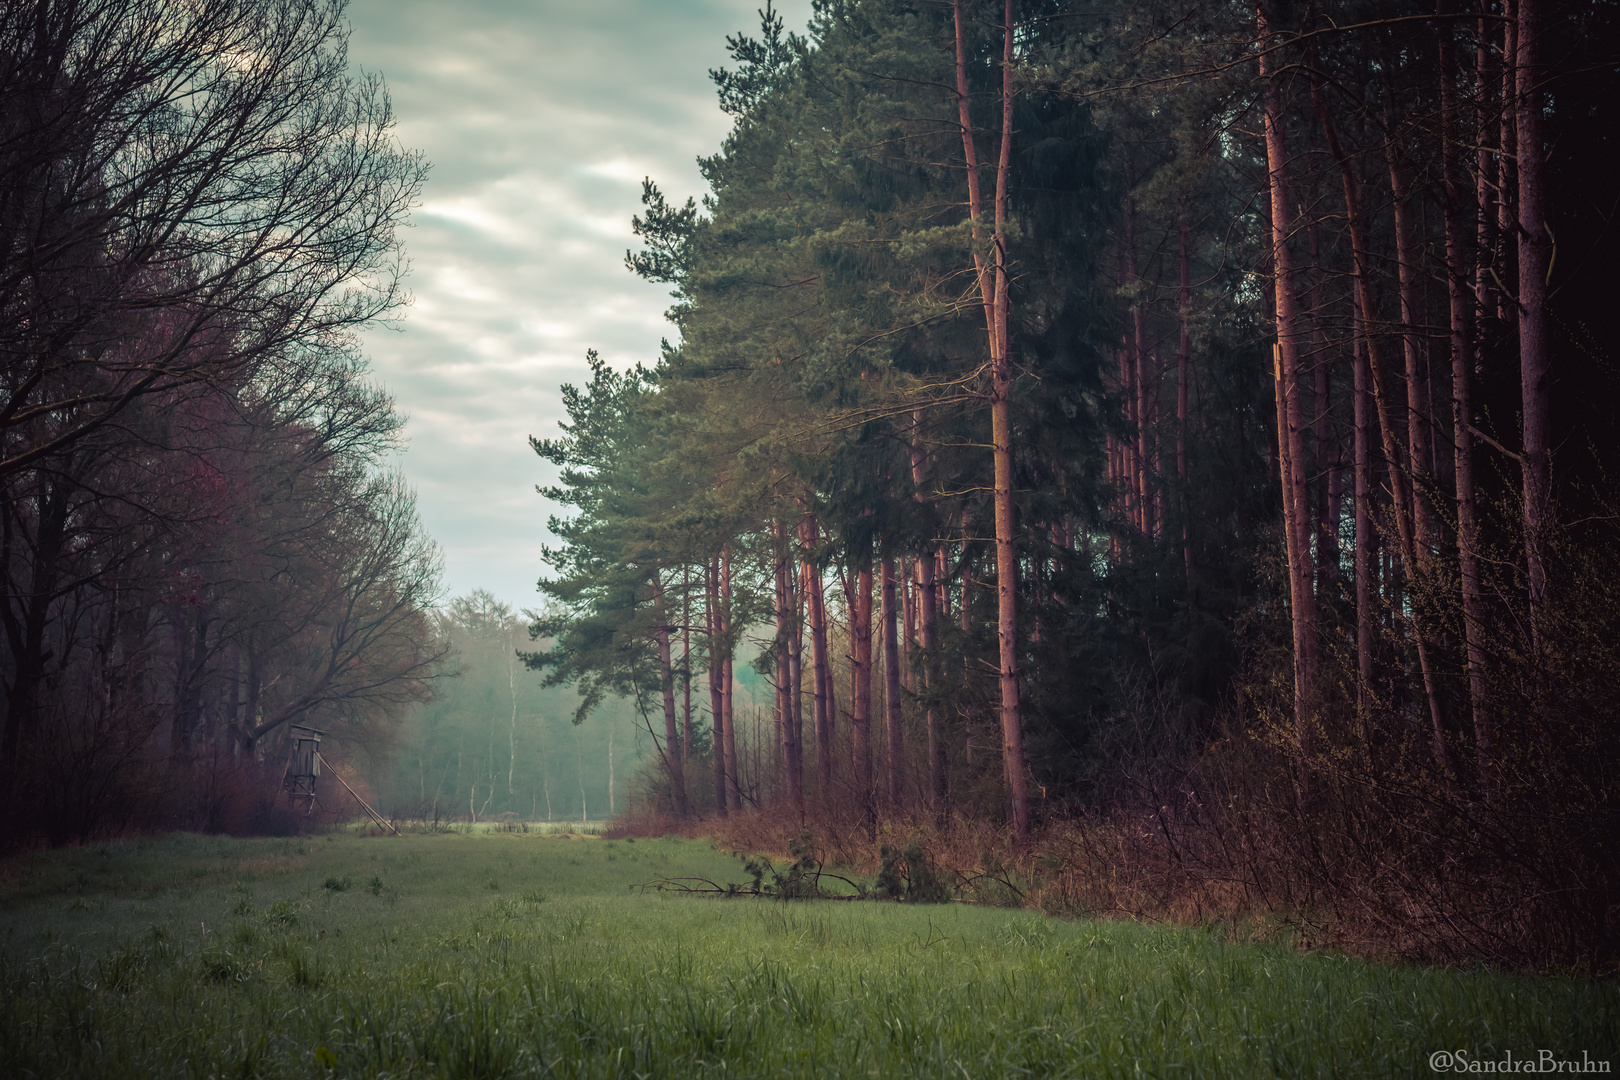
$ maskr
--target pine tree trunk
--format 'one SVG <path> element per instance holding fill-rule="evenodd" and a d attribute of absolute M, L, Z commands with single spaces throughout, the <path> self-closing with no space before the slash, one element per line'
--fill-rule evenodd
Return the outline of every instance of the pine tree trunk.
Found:
<path fill-rule="evenodd" d="M 1430 415 L 1427 372 L 1420 342 L 1419 324 L 1421 319 L 1417 280 L 1418 274 L 1410 220 L 1411 198 L 1405 170 L 1399 160 L 1394 137 L 1385 140 L 1391 184 L 1402 340 L 1407 394 L 1405 469 L 1411 501 L 1414 563 L 1407 572 L 1415 577 L 1429 566 L 1433 544 L 1433 529 L 1427 492 L 1431 454 L 1428 433 Z"/>
<path fill-rule="evenodd" d="M 1147 347 L 1146 314 L 1143 285 L 1137 261 L 1135 235 L 1135 200 L 1127 195 L 1125 207 L 1125 278 L 1134 295 L 1130 308 L 1129 355 L 1132 359 L 1132 384 L 1128 391 L 1133 396 L 1135 421 L 1134 450 L 1136 465 L 1135 499 L 1137 510 L 1136 527 L 1145 538 L 1155 536 L 1154 503 L 1154 459 L 1151 449 L 1151 432 L 1156 394 L 1151 375 L 1153 364 Z"/>
<path fill-rule="evenodd" d="M 804 594 L 798 586 L 798 575 L 790 543 L 784 567 L 791 623 L 788 638 L 789 711 L 788 720 L 794 745 L 793 763 L 792 768 L 796 786 L 796 807 L 802 818 L 805 810 L 804 775 L 802 648 L 804 621 Z M 789 537 L 784 526 L 784 538 Z"/>
<path fill-rule="evenodd" d="M 1257 5 L 1260 75 L 1267 84 L 1264 94 L 1264 125 L 1268 167 L 1271 214 L 1271 250 L 1275 274 L 1275 306 L 1278 340 L 1275 351 L 1280 464 L 1282 479 L 1294 649 L 1294 694 L 1295 734 L 1302 779 L 1310 750 L 1310 714 L 1315 705 L 1315 602 L 1308 532 L 1302 410 L 1300 401 L 1299 368 L 1300 329 L 1296 297 L 1292 254 L 1288 245 L 1288 223 L 1292 217 L 1281 97 L 1273 75 L 1275 63 L 1270 51 L 1275 45 L 1264 4 Z"/>
<path fill-rule="evenodd" d="M 711 703 L 713 784 L 716 816 L 723 818 L 729 814 L 726 791 L 727 777 L 725 750 L 725 709 L 722 692 L 724 665 L 721 659 L 721 621 L 719 607 L 719 569 L 717 556 L 708 561 L 705 568 L 706 586 L 705 620 L 709 646 L 708 669 L 708 680 Z"/>
<path fill-rule="evenodd" d="M 1453 86 L 1456 52 L 1449 25 L 1442 21 L 1439 27 L 1440 42 L 1445 245 L 1447 262 L 1453 406 L 1453 453 L 1459 565 L 1470 706 L 1481 791 L 1490 792 L 1495 766 L 1494 740 L 1486 695 L 1484 643 L 1482 639 L 1484 610 L 1478 550 L 1478 522 L 1473 479 L 1471 370 L 1475 352 L 1469 323 L 1470 305 L 1479 299 L 1470 293 L 1465 248 L 1465 212 L 1481 210 L 1462 183 L 1458 159 L 1463 150 L 1458 144 L 1458 107 Z M 1439 0 L 1436 13 L 1444 17 L 1454 9 L 1453 0 Z"/>
<path fill-rule="evenodd" d="M 1515 325 L 1517 320 L 1517 250 L 1509 247 L 1518 235 L 1517 107 L 1518 21 L 1516 0 L 1503 0 L 1504 20 L 1501 83 L 1501 104 L 1497 162 L 1498 168 L 1498 243 L 1501 256 L 1497 265 L 1502 288 L 1497 292 L 1497 319 L 1507 326 Z"/>
<path fill-rule="evenodd" d="M 1119 445 L 1124 486 L 1124 512 L 1131 529 L 1140 534 L 1142 528 L 1142 503 L 1139 495 L 1142 460 L 1135 433 L 1140 430 L 1142 423 L 1139 398 L 1137 393 L 1139 361 L 1134 343 L 1135 334 L 1128 330 L 1124 335 L 1120 358 L 1119 385 L 1124 410 L 1125 430 Z"/>
<path fill-rule="evenodd" d="M 683 777 L 691 763 L 694 733 L 691 684 L 692 678 L 691 655 L 690 566 L 682 565 L 682 621 L 683 655 L 682 675 L 683 695 L 681 757 Z"/>
<path fill-rule="evenodd" d="M 1365 339 L 1366 333 L 1358 310 L 1355 320 L 1353 388 L 1354 400 L 1354 566 L 1355 582 L 1358 718 L 1365 745 L 1365 718 L 1372 705 L 1373 671 L 1373 631 L 1375 612 L 1373 580 L 1374 572 L 1374 536 L 1372 499 L 1371 424 Z"/>
<path fill-rule="evenodd" d="M 914 577 L 914 560 L 908 557 L 902 557 L 896 567 L 896 578 L 900 618 L 899 633 L 899 661 L 901 687 L 909 693 L 915 695 L 918 689 L 915 676 L 915 665 L 912 654 L 917 639 L 916 618 L 916 600 L 913 587 Z"/>
<path fill-rule="evenodd" d="M 1497 130 L 1491 120 L 1489 107 L 1498 82 L 1491 75 L 1489 23 L 1483 13 L 1478 23 L 1475 68 L 1475 138 L 1477 143 L 1475 167 L 1477 224 L 1474 287 L 1475 291 L 1476 351 L 1483 336 L 1483 324 L 1493 313 L 1491 290 L 1491 270 L 1500 266 L 1495 220 L 1494 192 L 1498 181 L 1497 155 L 1495 149 Z"/>
<path fill-rule="evenodd" d="M 881 622 L 885 683 L 885 713 L 887 744 L 887 802 L 890 813 L 898 816 L 903 811 L 904 793 L 904 751 L 902 726 L 902 707 L 895 564 L 892 556 L 885 555 L 881 561 Z"/>
<path fill-rule="evenodd" d="M 1315 475 L 1315 501 L 1311 523 L 1315 536 L 1314 570 L 1317 596 L 1324 597 L 1335 596 L 1338 563 L 1336 519 L 1330 517 L 1332 502 L 1330 495 L 1334 474 L 1330 461 L 1332 441 L 1331 363 L 1325 330 L 1327 303 L 1318 224 L 1313 219 L 1307 233 L 1312 262 L 1311 313 L 1312 370 L 1314 397 L 1312 428 L 1314 443 L 1311 475 Z"/>
<path fill-rule="evenodd" d="M 729 543 L 721 548 L 719 571 L 720 600 L 719 615 L 723 645 L 721 699 L 723 708 L 724 758 L 728 795 L 731 810 L 741 813 L 742 799 L 736 746 L 734 712 L 734 676 L 731 567 Z"/>
<path fill-rule="evenodd" d="M 798 635 L 796 603 L 792 598 L 790 564 L 791 554 L 787 540 L 786 526 L 779 521 L 772 525 L 777 547 L 775 567 L 777 633 L 777 711 L 789 802 L 802 819 L 804 811 L 803 779 L 798 738 L 799 731 L 794 709 L 795 683 L 789 641 Z"/>
<path fill-rule="evenodd" d="M 852 771 L 859 811 L 864 822 L 875 820 L 873 761 L 871 740 L 873 647 L 872 634 L 873 575 L 869 551 L 856 555 L 860 562 L 855 574 L 853 595 L 849 599 L 851 654 L 851 739 Z"/>
<path fill-rule="evenodd" d="M 964 682 L 973 677 L 975 661 L 972 645 L 972 617 L 973 609 L 972 596 L 974 577 L 969 545 L 969 532 L 973 518 L 972 506 L 964 506 L 962 518 L 962 551 L 959 620 L 959 630 L 963 642 L 962 661 Z M 960 710 L 963 716 L 966 733 L 964 744 L 964 761 L 970 768 L 973 764 L 973 715 L 964 707 Z"/>
<path fill-rule="evenodd" d="M 824 591 L 821 573 L 811 563 L 805 562 L 803 572 L 810 624 L 813 677 L 813 720 L 817 759 L 818 794 L 824 806 L 829 805 L 833 791 L 834 763 L 833 741 L 834 695 L 828 643 Z M 808 550 L 818 543 L 816 519 L 808 515 L 801 524 L 804 545 Z"/>
<path fill-rule="evenodd" d="M 1008 343 L 1009 274 L 1005 228 L 1010 167 L 1014 95 L 1013 66 L 1015 28 L 1013 0 L 1007 0 L 1004 14 L 1001 101 L 1001 128 L 995 192 L 992 259 L 989 265 L 977 244 L 982 238 L 982 212 L 977 157 L 967 91 L 964 27 L 960 0 L 955 0 L 955 15 L 958 105 L 966 159 L 978 286 L 985 310 L 991 361 L 991 426 L 994 472 L 994 507 L 997 575 L 1000 712 L 1004 772 L 1009 787 L 1014 834 L 1021 843 L 1029 838 L 1031 825 L 1027 770 L 1023 747 L 1018 685 L 1016 567 L 1010 435 L 1010 394 L 1011 372 Z"/>
<path fill-rule="evenodd" d="M 1336 129 L 1319 85 L 1313 80 L 1311 92 L 1329 149 L 1340 169 L 1353 258 L 1353 279 L 1367 359 L 1367 374 L 1390 478 L 1389 489 L 1403 563 L 1409 576 L 1419 564 L 1406 487 L 1399 474 L 1404 459 L 1395 430 L 1385 383 L 1379 337 L 1371 330 L 1378 325 L 1371 285 L 1370 260 L 1366 225 L 1361 212 L 1359 183 L 1352 166 L 1337 137 Z M 1449 778 L 1456 778 L 1446 742 L 1437 682 L 1427 640 L 1421 603 L 1412 607 L 1412 631 L 1430 715 L 1432 749 L 1437 767 Z"/>
<path fill-rule="evenodd" d="M 1540 55 L 1541 0 L 1517 0 L 1516 119 L 1518 190 L 1518 304 L 1522 407 L 1522 462 L 1525 546 L 1533 648 L 1539 650 L 1544 642 L 1549 590 L 1545 548 L 1550 524 L 1551 479 L 1550 464 L 1550 367 L 1547 305 L 1552 243 L 1546 220 Z"/>
<path fill-rule="evenodd" d="M 674 694 L 674 679 L 665 591 L 660 574 L 654 576 L 654 596 L 655 640 L 658 652 L 665 730 L 665 742 L 662 751 L 671 787 L 675 811 L 682 818 L 689 815 L 683 765 L 684 748 L 680 746 Z"/>
<path fill-rule="evenodd" d="M 938 548 L 926 552 L 917 559 L 920 646 L 923 653 L 921 671 L 924 694 L 935 684 L 938 613 L 935 562 L 943 553 Z M 937 824 L 943 825 L 946 811 L 946 782 L 943 741 L 939 729 L 938 718 L 932 695 L 925 699 L 925 722 L 929 775 L 929 808 Z M 922 503 L 926 472 L 926 458 L 919 442 L 914 438 L 910 447 L 912 474 L 916 500 Z M 919 410 L 913 414 L 913 432 L 921 428 L 923 413 Z"/>

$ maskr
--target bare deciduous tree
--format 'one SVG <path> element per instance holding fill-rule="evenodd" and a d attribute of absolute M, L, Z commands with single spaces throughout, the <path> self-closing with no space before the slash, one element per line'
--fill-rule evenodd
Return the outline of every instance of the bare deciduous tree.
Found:
<path fill-rule="evenodd" d="M 35 0 L 0 7 L 0 478 L 66 449 L 118 415 L 136 399 L 240 367 L 277 362 L 291 346 L 334 345 L 351 329 L 385 314 L 402 301 L 397 230 L 420 188 L 427 165 L 395 142 L 388 96 L 380 78 L 349 73 L 341 0 Z"/>

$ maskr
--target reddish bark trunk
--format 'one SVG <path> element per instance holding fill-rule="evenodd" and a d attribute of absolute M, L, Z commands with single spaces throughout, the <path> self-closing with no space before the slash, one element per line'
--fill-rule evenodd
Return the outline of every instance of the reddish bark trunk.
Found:
<path fill-rule="evenodd" d="M 1257 5 L 1260 75 L 1267 84 L 1264 97 L 1264 124 L 1271 211 L 1271 251 L 1275 273 L 1275 305 L 1278 340 L 1275 350 L 1280 467 L 1283 488 L 1293 636 L 1295 737 L 1303 768 L 1310 751 L 1310 714 L 1315 702 L 1315 603 L 1307 521 L 1303 426 L 1299 381 L 1301 333 L 1295 295 L 1293 260 L 1288 243 L 1288 224 L 1291 214 L 1282 100 L 1274 76 L 1275 63 L 1271 53 L 1275 45 L 1264 3 Z"/>
<path fill-rule="evenodd" d="M 1452 78 L 1460 78 L 1450 26 L 1443 22 L 1439 26 L 1440 42 L 1445 245 L 1447 259 L 1453 406 L 1453 453 L 1459 561 L 1470 706 L 1481 790 L 1489 792 L 1495 768 L 1494 736 L 1486 696 L 1482 582 L 1478 554 L 1478 521 L 1473 480 L 1471 370 L 1475 350 L 1471 338 L 1470 307 L 1479 297 L 1470 294 L 1465 247 L 1465 212 L 1478 212 L 1462 182 L 1459 158 L 1465 152 L 1458 142 L 1458 110 Z M 1452 0 L 1439 0 L 1436 13 L 1446 17 L 1454 7 Z"/>
<path fill-rule="evenodd" d="M 851 740 L 852 772 L 859 809 L 864 820 L 871 821 L 875 815 L 871 734 L 872 698 L 872 619 L 873 575 L 869 554 L 863 557 L 862 563 L 855 575 L 853 594 L 849 599 L 851 651 Z"/>
<path fill-rule="evenodd" d="M 709 645 L 708 678 L 713 725 L 712 736 L 713 786 L 716 815 L 723 818 L 729 814 L 726 790 L 727 770 L 724 750 L 725 742 L 725 710 L 722 692 L 724 665 L 721 659 L 721 621 L 719 611 L 718 557 L 709 560 L 705 568 L 705 622 Z"/>
<path fill-rule="evenodd" d="M 897 579 L 893 557 L 885 556 L 881 562 L 881 622 L 883 638 L 886 737 L 887 741 L 887 798 L 889 811 L 896 815 L 902 812 L 904 800 L 904 757 L 896 585 Z"/>
<path fill-rule="evenodd" d="M 1504 20 L 1498 167 L 1498 228 L 1501 257 L 1498 262 L 1499 274 L 1503 288 L 1497 295 L 1497 318 L 1512 324 L 1517 319 L 1517 267 L 1516 250 L 1510 251 L 1510 242 L 1518 235 L 1517 102 L 1518 25 L 1516 0 L 1503 0 Z"/>
<path fill-rule="evenodd" d="M 994 472 L 994 506 L 997 576 L 1000 709 L 1003 761 L 1011 798 L 1011 814 L 1016 837 L 1022 842 L 1030 836 L 1031 824 L 1027 772 L 1023 746 L 1018 687 L 1016 573 L 1010 437 L 1010 361 L 1008 354 L 1009 275 L 1005 229 L 1014 101 L 1013 64 L 1015 29 L 1013 0 L 1006 0 L 1004 13 L 1001 100 L 1001 128 L 995 190 L 992 257 L 989 264 L 980 249 L 982 209 L 974 135 L 968 101 L 963 17 L 960 0 L 955 0 L 956 71 L 959 112 L 966 160 L 978 287 L 985 311 L 991 370 L 990 406 Z"/>
<path fill-rule="evenodd" d="M 922 651 L 921 682 L 925 694 L 935 681 L 935 654 L 937 645 L 936 558 L 942 557 L 942 550 L 924 552 L 916 561 L 918 593 L 920 646 Z M 946 784 L 943 741 L 938 730 L 938 720 L 932 697 L 926 697 L 924 714 L 929 772 L 929 808 L 937 823 L 943 824 L 946 808 Z M 910 447 L 912 475 L 916 501 L 923 502 L 926 477 L 926 457 L 919 442 L 914 438 Z M 919 410 L 912 415 L 914 432 L 922 426 L 923 413 Z"/>
<path fill-rule="evenodd" d="M 1383 450 L 1389 470 L 1391 500 L 1403 562 L 1409 575 L 1418 563 L 1407 489 L 1398 476 L 1404 457 L 1394 430 L 1378 338 L 1370 329 L 1378 325 L 1372 291 L 1366 226 L 1361 211 L 1359 182 L 1339 140 L 1319 84 L 1312 80 L 1312 97 L 1330 152 L 1340 169 L 1353 257 L 1353 278 L 1367 358 L 1368 381 L 1379 424 Z M 1456 777 L 1446 743 L 1438 689 L 1420 605 L 1414 605 L 1411 624 L 1430 715 L 1432 748 L 1436 764 L 1448 778 Z"/>
<path fill-rule="evenodd" d="M 735 734 L 734 711 L 734 660 L 732 650 L 732 587 L 729 545 L 722 547 L 719 566 L 720 605 L 719 612 L 721 634 L 724 645 L 721 692 L 724 722 L 724 752 L 728 799 L 732 810 L 739 813 L 742 808 L 742 801 Z"/>
<path fill-rule="evenodd" d="M 917 690 L 913 652 L 917 638 L 916 621 L 916 601 L 914 585 L 914 560 L 908 557 L 902 557 L 896 567 L 898 599 L 900 617 L 899 640 L 900 676 L 902 688 L 914 695 Z"/>
<path fill-rule="evenodd" d="M 1307 232 L 1312 262 L 1311 307 L 1312 370 L 1314 397 L 1312 428 L 1314 438 L 1313 461 L 1316 495 L 1312 525 L 1315 535 L 1314 565 L 1317 595 L 1330 598 L 1335 593 L 1338 563 L 1337 546 L 1337 519 L 1331 516 L 1332 500 L 1329 496 L 1335 471 L 1330 460 L 1332 443 L 1331 384 L 1331 366 L 1325 328 L 1326 314 L 1325 269 L 1322 263 L 1318 224 L 1312 221 Z"/>
<path fill-rule="evenodd" d="M 665 727 L 665 743 L 661 750 L 670 782 L 676 813 L 683 818 L 687 816 L 688 810 L 682 755 L 678 749 L 679 737 L 674 695 L 674 682 L 664 586 L 660 577 L 654 576 L 655 638 L 658 653 Z"/>
<path fill-rule="evenodd" d="M 1365 715 L 1372 705 L 1374 598 L 1374 543 L 1371 470 L 1371 424 L 1364 331 L 1359 313 L 1355 319 L 1357 329 L 1354 350 L 1353 390 L 1354 398 L 1354 559 L 1358 685 L 1357 690 L 1358 718 L 1365 736 Z"/>
<path fill-rule="evenodd" d="M 788 640 L 790 723 L 796 749 L 796 774 L 798 786 L 797 806 L 802 816 L 805 807 L 804 786 L 803 694 L 803 674 L 802 651 L 805 603 L 803 593 L 798 586 L 798 577 L 790 550 L 784 569 L 787 579 L 792 625 Z"/>
<path fill-rule="evenodd" d="M 826 620 L 824 592 L 821 574 L 809 561 L 802 568 L 810 624 L 813 678 L 813 721 L 817 758 L 817 775 L 819 796 L 825 805 L 832 796 L 834 762 L 832 745 L 833 723 L 835 709 Z M 805 548 L 813 548 L 818 542 L 818 526 L 814 516 L 807 516 L 800 526 Z"/>
<path fill-rule="evenodd" d="M 691 624 L 689 567 L 682 566 L 682 587 L 683 687 L 683 739 L 681 747 L 683 775 L 690 764 L 694 732 L 691 693 L 692 670 L 691 665 Z"/>
<path fill-rule="evenodd" d="M 1533 648 L 1541 649 L 1548 601 L 1548 580 L 1545 549 L 1551 495 L 1550 448 L 1548 284 L 1553 245 L 1546 221 L 1540 58 L 1541 0 L 1518 0 L 1516 36 L 1516 121 L 1518 189 L 1518 305 L 1522 408 L 1522 464 L 1525 544 Z"/>
<path fill-rule="evenodd" d="M 1495 225 L 1494 189 L 1497 183 L 1496 127 L 1491 121 L 1490 106 L 1497 82 L 1491 74 L 1489 24 L 1483 14 L 1478 23 L 1475 64 L 1476 192 L 1476 250 L 1474 284 L 1476 322 L 1481 323 L 1493 313 L 1490 272 L 1500 264 Z"/>
<path fill-rule="evenodd" d="M 1124 272 L 1126 283 L 1133 291 L 1134 297 L 1131 304 L 1128 354 L 1131 359 L 1131 382 L 1127 391 L 1133 399 L 1134 436 L 1136 528 L 1146 537 L 1155 536 L 1154 496 L 1155 492 L 1154 457 L 1151 451 L 1151 434 L 1156 402 L 1156 394 L 1152 379 L 1153 362 L 1147 347 L 1146 315 L 1141 278 L 1136 255 L 1135 222 L 1135 200 L 1127 195 L 1125 206 Z"/>
<path fill-rule="evenodd" d="M 1393 197 L 1394 232 L 1398 273 L 1400 322 L 1407 392 L 1406 441 L 1407 457 L 1404 466 L 1409 480 L 1412 514 L 1414 573 L 1427 567 L 1432 553 L 1433 531 L 1427 491 L 1431 456 L 1428 434 L 1429 418 L 1428 381 L 1418 326 L 1422 318 L 1418 293 L 1418 270 L 1411 235 L 1409 184 L 1393 136 L 1385 140 Z"/>
<path fill-rule="evenodd" d="M 800 816 L 804 815 L 803 775 L 799 740 L 800 730 L 794 707 L 795 685 L 793 657 L 790 642 L 798 636 L 797 606 L 792 594 L 791 554 L 787 540 L 786 525 L 777 522 L 772 525 L 776 544 L 775 579 L 777 630 L 777 670 L 776 705 L 788 800 Z"/>

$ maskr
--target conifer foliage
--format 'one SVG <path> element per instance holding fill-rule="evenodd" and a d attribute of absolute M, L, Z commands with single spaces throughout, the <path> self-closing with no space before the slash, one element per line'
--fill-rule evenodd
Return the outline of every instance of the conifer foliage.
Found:
<path fill-rule="evenodd" d="M 534 628 L 555 643 L 529 661 L 597 691 L 633 691 L 663 702 L 661 785 L 668 813 L 731 813 L 754 801 L 852 824 L 990 816 L 1021 842 L 1079 811 L 1148 816 L 1179 881 L 1234 881 L 1253 904 L 1324 905 L 1419 951 L 1537 963 L 1616 955 L 1612 697 L 1617 685 L 1614 364 L 1604 331 L 1615 274 L 1603 173 L 1619 136 L 1612 7 L 1524 0 L 1316 6 L 1148 1 L 1113 9 L 1048 0 L 818 0 L 806 36 L 788 33 L 767 4 L 759 35 L 727 39 L 738 68 L 712 73 L 735 127 L 702 169 L 709 193 L 677 205 L 649 179 L 630 269 L 674 287 L 677 338 L 650 367 L 619 375 L 593 357 L 590 385 L 567 393 L 566 436 L 534 447 L 562 468 L 549 617 Z M 732 687 L 745 640 L 775 690 L 773 763 L 737 761 Z"/>

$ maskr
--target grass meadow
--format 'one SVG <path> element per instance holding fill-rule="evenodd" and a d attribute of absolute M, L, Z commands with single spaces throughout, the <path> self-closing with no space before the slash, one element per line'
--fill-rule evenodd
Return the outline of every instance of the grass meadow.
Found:
<path fill-rule="evenodd" d="M 1046 918 L 1034 912 L 981 906 L 703 898 L 632 890 L 652 878 L 697 875 L 743 883 L 742 865 L 701 841 L 501 832 L 251 840 L 183 835 L 28 854 L 0 866 L 0 1077 L 642 1077 L 716 1075 L 807 1077 L 1349 1077 L 1429 1075 L 1431 1051 L 1465 1051 L 1473 1062 L 1534 1059 L 1616 1061 L 1620 992 L 1615 983 L 1385 965 L 1273 944 L 1236 943 L 1223 931 Z"/>

